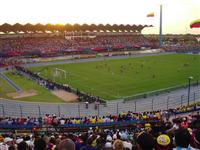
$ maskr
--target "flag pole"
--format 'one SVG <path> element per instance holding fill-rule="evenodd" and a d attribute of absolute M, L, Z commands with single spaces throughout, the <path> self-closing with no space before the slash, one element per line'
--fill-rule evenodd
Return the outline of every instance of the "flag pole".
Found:
<path fill-rule="evenodd" d="M 160 27 L 159 36 L 160 36 L 159 40 L 159 44 L 160 48 L 161 48 L 163 44 L 163 40 L 162 29 L 162 3 L 160 6 Z"/>

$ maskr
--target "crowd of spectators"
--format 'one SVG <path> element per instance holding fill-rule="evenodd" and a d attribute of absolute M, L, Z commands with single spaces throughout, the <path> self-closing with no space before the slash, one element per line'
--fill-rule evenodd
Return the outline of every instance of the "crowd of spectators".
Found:
<path fill-rule="evenodd" d="M 144 48 L 142 47 L 149 48 L 158 48 L 158 40 L 152 40 L 151 37 L 146 37 L 141 34 L 135 35 L 126 35 L 120 34 L 122 35 L 106 35 L 84 36 L 80 36 L 73 35 L 67 36 L 39 37 L 24 37 L 10 38 L 0 39 L 0 59 L 3 61 L 0 61 L 0 66 L 6 66 L 9 62 L 14 63 L 13 61 L 8 61 L 7 58 L 14 57 L 47 57 L 65 55 L 88 54 L 92 54 L 96 53 L 126 50 L 139 49 Z M 164 51 L 170 52 L 174 51 L 175 52 L 199 52 L 200 48 L 199 43 L 195 43 L 191 44 L 187 42 L 177 42 L 169 44 L 168 45 L 166 40 L 163 47 Z"/>
<path fill-rule="evenodd" d="M 69 118 L 64 116 L 64 115 L 59 117 L 54 114 L 47 114 L 43 117 L 35 118 L 30 117 L 24 118 L 13 118 L 9 117 L 3 118 L 0 119 L 0 125 L 22 125 L 37 126 L 41 126 L 45 125 L 50 126 L 68 125 L 75 124 L 89 124 L 102 123 L 121 122 L 127 122 L 137 120 L 160 120 L 163 113 L 160 111 L 150 112 L 138 113 L 134 113 L 130 111 L 126 113 L 121 113 L 117 115 L 99 116 L 77 117 L 71 117 Z"/>
<path fill-rule="evenodd" d="M 185 128 L 179 127 L 172 132 L 167 132 L 167 127 L 165 130 L 161 130 L 160 133 L 156 132 L 153 128 L 149 127 L 145 127 L 142 131 L 140 127 L 138 127 L 138 130 L 102 130 L 98 129 L 94 130 L 89 130 L 88 132 L 80 133 L 53 133 L 45 135 L 32 134 L 30 135 L 6 135 L 0 136 L 0 142 L 1 140 L 0 149 L 3 150 L 103 150 L 154 150 L 152 149 L 159 150 L 173 150 L 171 149 L 178 150 L 182 149 L 185 150 L 192 150 L 199 149 L 200 136 L 200 132 L 198 128 L 190 129 L 189 130 Z"/>
<path fill-rule="evenodd" d="M 162 48 L 167 52 L 174 52 L 172 51 L 179 53 L 199 53 L 200 51 L 200 44 L 197 43 L 193 44 L 181 44 L 177 43 L 179 44 L 170 45 L 166 45 Z"/>
<path fill-rule="evenodd" d="M 53 53 L 61 53 L 74 51 L 87 50 L 94 50 L 94 51 L 98 49 L 107 50 L 113 50 L 128 48 L 130 49 L 136 47 L 151 47 L 154 45 L 147 40 L 143 35 L 108 35 L 106 36 L 96 36 L 92 38 L 88 37 L 78 37 L 74 36 L 69 39 L 65 39 L 64 37 L 44 37 L 30 38 L 32 37 L 26 38 L 18 38 L 0 39 L 0 46 L 1 54 L 9 57 L 21 55 L 43 55 L 41 54 L 47 55 Z"/>
<path fill-rule="evenodd" d="M 0 57 L 0 67 L 6 67 L 15 65 L 19 65 L 25 63 L 21 60 L 16 58 L 10 57 L 12 58 L 6 58 Z"/>
<path fill-rule="evenodd" d="M 24 58 L 47 57 L 51 57 L 68 55 L 85 54 L 92 54 L 104 52 L 119 51 L 124 50 L 139 49 L 142 47 L 155 48 L 156 44 L 150 41 L 142 35 L 103 35 L 99 36 L 82 36 L 84 37 L 78 36 L 72 36 L 66 38 L 62 36 L 44 37 L 26 37 L 10 38 L 0 39 L 0 67 L 4 66 L 8 66 L 17 63 L 18 64 L 25 63 L 20 61 L 20 57 Z"/>
<path fill-rule="evenodd" d="M 200 105 L 198 103 L 188 106 L 182 106 L 175 109 L 171 109 L 162 111 L 161 110 L 149 112 L 136 113 L 131 111 L 126 112 L 122 112 L 116 115 L 115 114 L 106 116 L 97 116 L 77 117 L 65 117 L 65 115 L 61 116 L 57 116 L 54 114 L 47 114 L 43 117 L 34 118 L 32 117 L 19 118 L 5 117 L 0 118 L 0 125 L 20 125 L 41 126 L 45 125 L 52 126 L 66 125 L 77 124 L 91 124 L 100 123 L 121 122 L 128 122 L 136 120 L 143 120 L 150 121 L 154 120 L 155 121 L 159 121 L 163 119 L 167 120 L 168 119 L 172 116 L 174 116 L 178 114 L 185 113 L 192 111 L 196 111 L 200 110 Z M 187 121 L 191 123 L 195 118 L 197 116 L 192 116 L 190 113 L 187 117 Z M 197 113 L 198 119 L 200 119 L 200 116 L 198 112 Z"/>
<path fill-rule="evenodd" d="M 3 150 L 103 150 L 154 150 L 152 149 L 159 150 L 187 150 L 200 149 L 200 117 L 199 113 L 192 115 L 187 113 L 185 116 L 175 118 L 167 117 L 164 115 L 167 111 L 159 111 L 139 113 L 134 113 L 129 111 L 129 112 L 116 115 L 97 117 L 98 116 L 79 118 L 73 118 L 59 117 L 55 115 L 45 115 L 44 117 L 36 118 L 1 118 L 0 125 L 6 125 L 17 124 L 26 125 L 30 124 L 46 126 L 54 126 L 58 123 L 59 125 L 74 124 L 95 124 L 101 122 L 107 123 L 110 122 L 125 122 L 138 119 L 146 120 L 147 122 L 144 123 L 138 122 L 134 124 L 128 128 L 115 127 L 108 129 L 101 126 L 91 127 L 87 128 L 87 131 L 75 130 L 72 132 L 65 132 L 67 131 L 59 132 L 55 131 L 44 133 L 35 131 L 35 132 L 27 134 L 18 133 L 0 134 L 0 149 Z M 151 120 L 157 121 L 155 123 L 151 123 Z"/>

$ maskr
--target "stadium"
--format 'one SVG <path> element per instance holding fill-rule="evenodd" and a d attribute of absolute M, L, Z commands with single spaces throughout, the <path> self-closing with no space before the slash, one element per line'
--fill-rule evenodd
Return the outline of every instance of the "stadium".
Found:
<path fill-rule="evenodd" d="M 174 30 L 170 30 L 169 34 L 163 33 L 163 17 L 163 10 L 173 4 L 159 4 L 159 28 L 159 33 L 151 34 L 156 25 L 151 21 L 140 23 L 110 23 L 87 23 L 87 17 L 83 23 L 36 23 L 17 23 L 13 17 L 15 23 L 3 22 L 0 26 L 0 150 L 126 150 L 145 150 L 200 149 L 200 78 L 200 39 L 199 32 L 200 20 L 195 20 L 189 25 L 191 33 L 174 34 Z M 156 17 L 153 11 L 145 16 L 147 19 Z M 177 0 L 177 4 L 183 5 L 186 10 L 185 5 Z M 194 1 L 190 5 L 197 5 L 198 2 Z M 139 2 L 134 3 L 141 7 Z"/>

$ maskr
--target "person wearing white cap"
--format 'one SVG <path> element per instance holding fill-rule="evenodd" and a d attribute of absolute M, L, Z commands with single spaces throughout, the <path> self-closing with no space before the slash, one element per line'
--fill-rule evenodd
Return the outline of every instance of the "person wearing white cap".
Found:
<path fill-rule="evenodd" d="M 113 136 L 113 140 L 116 140 L 117 138 L 117 134 L 114 134 Z"/>
<path fill-rule="evenodd" d="M 3 144 L 1 145 L 0 146 L 0 150 L 8 150 L 11 145 L 12 147 L 13 142 L 12 144 L 13 140 L 13 139 L 9 137 L 6 137 L 4 140 Z"/>
<path fill-rule="evenodd" d="M 106 139 L 105 148 L 112 148 L 112 138 L 109 134 Z"/>
<path fill-rule="evenodd" d="M 132 150 L 132 145 L 128 140 L 128 134 L 124 132 L 121 134 L 121 140 L 123 141 L 123 145 L 125 149 L 126 148 L 130 150 Z"/>
<path fill-rule="evenodd" d="M 4 139 L 4 143 L 7 144 L 12 144 L 13 139 L 9 137 L 7 137 Z"/>
<path fill-rule="evenodd" d="M 8 146 L 4 144 L 0 144 L 0 150 L 8 150 Z"/>
<path fill-rule="evenodd" d="M 24 139 L 20 138 L 16 140 L 16 144 L 20 144 L 23 140 Z"/>

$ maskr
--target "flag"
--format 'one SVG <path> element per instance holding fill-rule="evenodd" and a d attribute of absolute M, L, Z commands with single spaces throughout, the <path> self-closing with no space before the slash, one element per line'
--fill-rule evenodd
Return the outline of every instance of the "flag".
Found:
<path fill-rule="evenodd" d="M 147 16 L 148 17 L 154 17 L 154 12 L 150 12 L 152 13 L 148 13 Z"/>
<path fill-rule="evenodd" d="M 200 19 L 194 21 L 190 24 L 190 28 L 200 28 Z"/>

